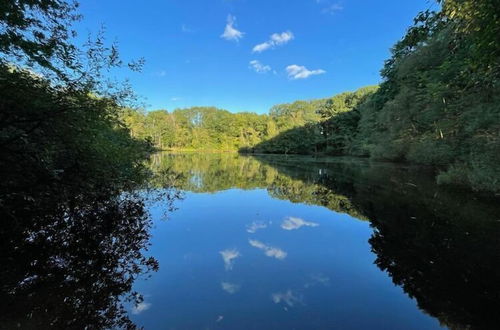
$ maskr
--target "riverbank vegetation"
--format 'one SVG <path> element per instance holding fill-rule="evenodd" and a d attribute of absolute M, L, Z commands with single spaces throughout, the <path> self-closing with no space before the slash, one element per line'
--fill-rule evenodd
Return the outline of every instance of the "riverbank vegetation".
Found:
<path fill-rule="evenodd" d="M 428 165 L 437 168 L 437 182 L 467 187 L 479 191 L 500 192 L 500 186 L 500 88 L 500 10 L 495 0 L 440 0 L 440 11 L 426 11 L 419 14 L 405 36 L 392 48 L 392 55 L 381 70 L 382 80 L 380 86 L 373 86 L 323 99 L 293 102 L 272 107 L 268 114 L 237 113 L 211 108 L 178 109 L 170 113 L 161 110 L 148 113 L 131 112 L 124 117 L 135 137 L 146 138 L 163 149 L 239 151 L 261 153 L 351 155 L 381 160 Z"/>
<path fill-rule="evenodd" d="M 0 237 L 0 254 L 2 261 L 0 298 L 2 309 L 0 328 L 134 328 L 122 303 L 127 298 L 138 304 L 142 298 L 131 291 L 134 278 L 140 274 L 158 267 L 156 261 L 143 254 L 148 242 L 150 222 L 143 199 L 132 191 L 141 186 L 149 176 L 144 163 L 152 149 L 147 142 L 132 138 L 121 118 L 122 107 L 132 95 L 127 87 L 116 83 L 111 85 L 103 73 L 109 69 L 123 66 L 115 45 L 106 46 L 101 33 L 81 47 L 74 46 L 71 25 L 78 17 L 77 4 L 60 1 L 18 1 L 2 1 L 0 16 L 0 162 L 0 217 L 3 221 Z"/>
<path fill-rule="evenodd" d="M 279 145 L 290 136 L 305 134 L 313 143 L 304 142 L 300 151 L 324 150 L 328 153 L 364 156 L 379 160 L 407 162 L 434 166 L 439 169 L 438 182 L 464 186 L 477 190 L 500 192 L 500 169 L 499 165 L 500 135 L 500 32 L 499 9 L 495 1 L 450 1 L 442 1 L 442 10 L 438 12 L 427 11 L 419 14 L 404 38 L 393 47 L 391 56 L 381 71 L 383 79 L 379 89 L 347 113 L 335 114 L 320 124 L 321 129 L 306 126 L 287 132 L 255 147 L 259 151 L 266 151 L 269 145 Z M 310 137 L 316 131 L 318 136 L 317 141 L 321 141 L 319 135 L 323 135 L 324 142 L 315 143 Z M 274 148 L 273 152 L 289 152 L 288 148 Z"/>
<path fill-rule="evenodd" d="M 497 2 L 492 0 L 472 1 L 447 0 L 442 2 L 443 9 L 439 12 L 424 12 L 419 15 L 405 37 L 393 47 L 391 58 L 386 63 L 382 71 L 384 80 L 377 92 L 359 107 L 360 118 L 357 131 L 350 148 L 350 153 L 384 160 L 401 161 L 432 165 L 442 169 L 438 177 L 439 182 L 468 186 L 476 190 L 500 191 L 500 154 L 500 59 L 500 10 Z"/>

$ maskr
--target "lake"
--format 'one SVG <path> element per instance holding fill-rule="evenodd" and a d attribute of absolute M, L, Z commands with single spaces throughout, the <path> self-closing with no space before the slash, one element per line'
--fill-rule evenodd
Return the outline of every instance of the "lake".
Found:
<path fill-rule="evenodd" d="M 144 301 L 137 306 L 128 308 L 131 319 L 138 325 L 150 329 L 419 329 L 459 328 L 487 329 L 499 324 L 500 270 L 500 208 L 498 201 L 455 189 L 436 185 L 431 169 L 372 162 L 363 159 L 195 153 L 162 153 L 154 156 L 150 164 L 157 174 L 154 184 L 159 188 L 170 184 L 181 192 L 182 198 L 174 203 L 176 210 L 169 212 L 161 198 L 150 201 L 149 209 L 153 220 L 151 246 L 147 253 L 159 261 L 160 269 L 149 277 L 137 280 L 133 288 L 144 296 Z"/>

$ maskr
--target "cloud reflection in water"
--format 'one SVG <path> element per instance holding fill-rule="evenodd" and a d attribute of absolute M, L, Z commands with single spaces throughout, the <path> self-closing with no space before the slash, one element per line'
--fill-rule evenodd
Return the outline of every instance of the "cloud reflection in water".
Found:
<path fill-rule="evenodd" d="M 239 291 L 240 287 L 240 285 L 234 283 L 226 282 L 221 282 L 221 286 L 223 290 L 230 294 L 233 294 Z"/>
<path fill-rule="evenodd" d="M 263 250 L 266 256 L 275 258 L 281 260 L 285 259 L 287 255 L 287 253 L 281 249 L 267 245 L 257 240 L 249 240 L 249 244 L 252 246 L 257 248 Z"/>
<path fill-rule="evenodd" d="M 141 302 L 132 308 L 132 314 L 137 315 L 147 310 L 151 307 L 151 303 L 143 302 Z"/>
<path fill-rule="evenodd" d="M 241 255 L 237 249 L 227 249 L 219 252 L 221 255 L 223 259 L 226 271 L 227 270 L 232 270 L 234 262 L 233 260 L 241 256 Z"/>
<path fill-rule="evenodd" d="M 295 230 L 299 229 L 304 226 L 312 227 L 316 227 L 320 225 L 318 223 L 310 222 L 304 220 L 300 218 L 293 217 L 289 217 L 285 219 L 281 225 L 281 228 L 285 230 Z"/>
<path fill-rule="evenodd" d="M 255 221 L 249 225 L 247 225 L 246 230 L 249 233 L 256 233 L 258 229 L 263 229 L 267 228 L 268 225 L 266 223 L 262 222 Z"/>
<path fill-rule="evenodd" d="M 274 303 L 279 304 L 279 303 L 283 303 L 291 307 L 298 303 L 302 303 L 302 297 L 298 295 L 291 290 L 290 289 L 285 292 L 281 292 L 273 293 L 271 297 Z"/>

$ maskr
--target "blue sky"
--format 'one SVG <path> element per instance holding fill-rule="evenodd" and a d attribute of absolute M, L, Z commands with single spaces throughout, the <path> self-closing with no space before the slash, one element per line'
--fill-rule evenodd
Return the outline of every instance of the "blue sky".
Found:
<path fill-rule="evenodd" d="M 84 17 L 76 26 L 80 35 L 98 31 L 98 26 L 105 25 L 108 39 L 118 41 L 122 57 L 126 59 L 145 57 L 146 64 L 142 73 L 127 73 L 137 93 L 145 98 L 149 109 L 168 109 L 203 105 L 220 107 L 234 112 L 241 111 L 267 112 L 272 105 L 298 100 L 324 97 L 380 82 L 379 70 L 389 55 L 389 48 L 401 38 L 417 13 L 435 5 L 433 0 L 167 0 L 135 1 L 131 0 L 82 0 L 80 10 Z"/>

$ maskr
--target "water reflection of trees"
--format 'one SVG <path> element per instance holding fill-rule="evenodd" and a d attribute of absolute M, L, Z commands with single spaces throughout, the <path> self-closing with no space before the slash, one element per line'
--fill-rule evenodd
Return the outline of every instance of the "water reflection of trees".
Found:
<path fill-rule="evenodd" d="M 88 201 L 82 200 L 71 207 L 60 205 L 51 212 L 30 217 L 28 222 L 21 219 L 2 229 L 0 236 L 1 245 L 2 267 L 0 271 L 1 289 L 0 306 L 1 310 L 0 327 L 5 329 L 22 328 L 44 329 L 53 328 L 63 329 L 78 328 L 86 328 L 133 327 L 122 304 L 123 299 L 130 299 L 136 302 L 140 301 L 140 297 L 131 291 L 134 279 L 140 274 L 157 268 L 156 261 L 143 255 L 142 249 L 146 247 L 149 237 L 148 231 L 150 224 L 142 200 L 132 197 L 126 198 L 112 198 Z"/>
<path fill-rule="evenodd" d="M 360 219 L 365 219 L 352 205 L 349 199 L 322 185 L 321 180 L 327 173 L 317 169 L 310 169 L 313 171 L 305 171 L 295 163 L 290 163 L 291 168 L 276 168 L 273 163 L 269 164 L 259 159 L 249 156 L 243 156 L 233 153 L 162 153 L 155 156 L 152 161 L 152 167 L 156 173 L 161 174 L 156 176 L 156 185 L 161 187 L 170 185 L 182 190 L 196 192 L 215 192 L 233 188 L 246 189 L 267 189 L 272 197 L 299 203 L 324 206 L 332 210 L 350 214 Z M 266 156 L 266 160 L 284 159 L 280 156 Z"/>
<path fill-rule="evenodd" d="M 92 154 L 86 158 L 78 157 L 65 168 L 54 174 L 42 168 L 45 163 L 31 154 L 21 158 L 28 163 L 24 166 L 2 166 L 5 180 L 0 184 L 0 218 L 3 222 L 0 228 L 0 256 L 2 263 L 0 270 L 0 329 L 33 329 L 134 328 L 123 305 L 125 299 L 138 304 L 142 298 L 132 291 L 132 285 L 137 276 L 158 268 L 157 261 L 144 255 L 149 239 L 150 220 L 148 216 L 144 198 L 138 195 L 123 193 L 142 182 L 142 167 L 122 166 L 118 171 L 127 175 L 116 175 L 108 163 L 91 158 Z"/>
<path fill-rule="evenodd" d="M 235 187 L 245 189 L 266 188 L 272 197 L 303 203 L 325 206 L 335 211 L 347 213 L 354 217 L 369 219 L 374 231 L 370 243 L 377 256 L 375 263 L 383 270 L 388 272 L 396 284 L 402 287 L 409 296 L 415 298 L 420 308 L 440 320 L 443 325 L 456 329 L 490 329 L 500 324 L 500 317 L 497 311 L 500 301 L 500 209 L 498 200 L 486 198 L 470 193 L 436 185 L 428 169 L 416 168 L 350 159 L 315 159 L 311 157 L 294 157 L 272 156 L 245 157 L 232 154 L 216 154 L 188 155 L 184 154 L 179 156 L 163 155 L 164 159 L 156 164 L 158 168 L 167 167 L 183 174 L 177 184 L 179 188 L 199 192 L 216 191 Z M 194 174 L 198 177 L 195 181 L 189 180 Z"/>
<path fill-rule="evenodd" d="M 438 319 L 444 325 L 454 329 L 494 329 L 500 324 L 500 317 L 497 311 L 500 301 L 500 207 L 497 199 L 478 196 L 468 192 L 437 186 L 427 169 L 372 163 L 355 160 L 347 160 L 325 163 L 320 160 L 310 161 L 259 158 L 266 163 L 271 164 L 282 173 L 309 180 L 311 175 L 318 172 L 315 182 L 331 193 L 345 196 L 357 212 L 366 216 L 375 230 L 369 242 L 377 256 L 375 263 L 392 277 L 394 283 L 402 287 L 409 296 L 415 298 L 420 308 Z"/>
<path fill-rule="evenodd" d="M 470 218 L 443 218 L 420 210 L 414 220 L 401 217 L 397 215 L 380 217 L 373 215 L 372 222 L 375 232 L 370 240 L 373 251 L 377 254 L 376 264 L 391 275 L 394 283 L 402 287 L 407 294 L 417 300 L 419 307 L 440 320 L 442 324 L 454 329 L 494 329 L 500 322 L 498 312 L 500 288 L 500 233 L 498 222 L 478 217 Z"/>

